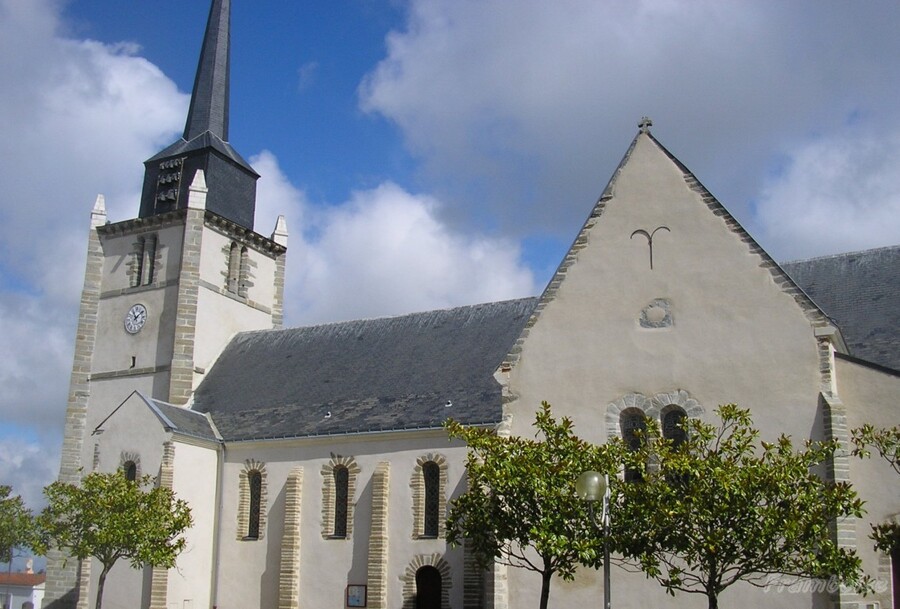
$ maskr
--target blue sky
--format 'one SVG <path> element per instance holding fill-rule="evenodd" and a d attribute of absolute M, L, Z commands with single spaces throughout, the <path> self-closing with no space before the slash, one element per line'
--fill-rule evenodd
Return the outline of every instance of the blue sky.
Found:
<path fill-rule="evenodd" d="M 896 1 L 782 0 L 427 0 L 292 2 L 233 0 L 231 142 L 260 172 L 257 230 L 268 235 L 278 214 L 286 214 L 290 236 L 286 308 L 288 325 L 386 315 L 539 293 L 633 138 L 642 115 L 654 118 L 653 134 L 685 163 L 779 261 L 894 244 L 900 240 L 900 70 L 900 5 Z M 102 192 L 113 222 L 136 215 L 144 161 L 180 135 L 208 9 L 206 0 L 0 0 L 0 278 L 0 333 L 8 343 L 0 358 L 0 478 L 38 506 L 41 487 L 56 475 L 90 208 Z"/>

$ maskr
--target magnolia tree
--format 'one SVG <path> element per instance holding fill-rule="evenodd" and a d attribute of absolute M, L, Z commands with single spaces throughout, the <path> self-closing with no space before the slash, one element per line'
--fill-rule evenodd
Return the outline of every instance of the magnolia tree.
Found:
<path fill-rule="evenodd" d="M 892 428 L 877 428 L 867 424 L 860 428 L 852 430 L 853 454 L 862 458 L 869 457 L 873 448 L 894 470 L 896 474 L 900 474 L 900 425 Z M 875 542 L 876 549 L 889 554 L 900 550 L 900 523 L 894 522 L 881 523 L 883 524 L 872 525 L 872 532 L 870 536 Z"/>
<path fill-rule="evenodd" d="M 798 450 L 784 434 L 772 443 L 760 441 L 748 411 L 727 404 L 716 411 L 722 422 L 717 427 L 692 418 L 682 421 L 687 437 L 679 443 L 664 438 L 655 422 L 649 419 L 641 446 L 626 453 L 626 467 L 638 472 L 638 482 L 617 485 L 613 498 L 615 547 L 627 558 L 636 561 L 649 577 L 655 578 L 673 595 L 677 592 L 706 595 L 710 609 L 718 608 L 718 598 L 727 588 L 740 581 L 763 587 L 772 574 L 807 578 L 838 578 L 842 583 L 864 588 L 859 559 L 853 551 L 837 546 L 832 527 L 837 518 L 862 515 L 862 504 L 849 484 L 828 482 L 817 474 L 838 448 L 834 442 L 807 442 Z"/>
<path fill-rule="evenodd" d="M 551 580 L 555 574 L 571 581 L 579 564 L 597 567 L 602 561 L 602 541 L 590 522 L 586 505 L 576 497 L 574 484 L 579 474 L 587 470 L 610 472 L 615 468 L 616 459 L 605 446 L 596 446 L 579 439 L 572 433 L 572 422 L 564 417 L 560 422 L 553 418 L 549 404 L 544 402 L 536 418 L 537 439 L 499 436 L 492 430 L 466 427 L 450 420 L 447 425 L 450 436 L 464 440 L 469 448 L 467 462 L 468 490 L 452 503 L 447 525 L 448 539 L 453 544 L 466 543 L 484 569 L 495 561 L 503 564 L 532 571 L 540 575 L 542 582 L 539 608 L 546 609 L 549 597 Z"/>
<path fill-rule="evenodd" d="M 11 496 L 11 487 L 0 485 L 0 562 L 8 563 L 12 560 L 14 550 L 19 547 L 32 545 L 34 539 L 33 518 L 30 510 L 26 508 L 21 496 Z"/>
<path fill-rule="evenodd" d="M 41 537 L 40 548 L 56 547 L 81 560 L 96 558 L 102 566 L 98 581 L 96 609 L 101 609 L 104 585 L 110 569 L 121 559 L 128 561 L 134 569 L 146 566 L 172 568 L 185 545 L 183 534 L 192 524 L 190 509 L 185 501 L 177 499 L 171 489 L 155 486 L 153 477 L 145 476 L 135 481 L 128 480 L 122 470 L 114 473 L 90 473 L 77 485 L 56 481 L 44 489 L 49 504 L 37 518 Z"/>

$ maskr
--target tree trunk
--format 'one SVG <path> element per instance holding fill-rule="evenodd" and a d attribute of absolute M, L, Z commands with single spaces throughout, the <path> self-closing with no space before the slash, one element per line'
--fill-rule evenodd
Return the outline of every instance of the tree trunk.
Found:
<path fill-rule="evenodd" d="M 102 600 L 105 580 L 110 569 L 110 567 L 104 566 L 99 576 L 98 582 L 96 603 L 95 605 L 95 609 L 101 609 Z M 90 561 L 90 558 L 86 559 Z"/>
<path fill-rule="evenodd" d="M 539 609 L 547 609 L 548 605 L 551 581 L 553 572 L 549 570 L 542 571 L 542 584 Z"/>
<path fill-rule="evenodd" d="M 709 592 L 708 595 L 708 609 L 718 609 L 717 594 L 714 592 Z"/>

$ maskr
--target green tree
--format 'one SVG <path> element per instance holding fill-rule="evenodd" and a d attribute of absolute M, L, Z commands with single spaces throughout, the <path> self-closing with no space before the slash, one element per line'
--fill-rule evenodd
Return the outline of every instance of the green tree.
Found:
<path fill-rule="evenodd" d="M 0 485 L 0 562 L 9 563 L 12 559 L 15 548 L 32 545 L 34 541 L 34 530 L 32 513 L 25 505 L 20 496 L 11 496 L 11 487 Z"/>
<path fill-rule="evenodd" d="M 718 607 L 719 594 L 740 580 L 764 587 L 773 575 L 813 578 L 838 578 L 842 583 L 864 588 L 866 580 L 861 575 L 860 560 L 853 551 L 838 547 L 831 527 L 837 518 L 862 515 L 862 504 L 849 484 L 828 482 L 816 474 L 837 450 L 836 442 L 806 442 L 802 450 L 795 450 L 789 437 L 783 435 L 772 443 L 759 441 L 759 432 L 753 428 L 749 412 L 731 404 L 716 409 L 722 423 L 716 427 L 691 418 L 682 422 L 688 438 L 678 445 L 662 437 L 658 426 L 650 419 L 640 447 L 626 456 L 627 466 L 639 470 L 643 480 L 618 486 L 613 499 L 613 531 L 619 551 L 627 558 L 637 561 L 648 576 L 657 579 L 673 596 L 676 591 L 707 596 L 710 609 Z"/>
<path fill-rule="evenodd" d="M 602 542 L 589 520 L 586 504 L 575 497 L 574 483 L 581 472 L 588 470 L 612 472 L 617 460 L 605 449 L 583 441 L 573 434 L 571 421 L 565 418 L 558 422 L 552 417 L 550 405 L 544 402 L 536 417 L 537 439 L 498 436 L 493 430 L 465 427 L 451 420 L 447 425 L 450 437 L 464 439 L 469 449 L 467 460 L 468 490 L 453 502 L 448 519 L 448 540 L 454 544 L 465 542 L 485 569 L 494 561 L 540 573 L 542 580 L 540 608 L 547 609 L 552 575 L 557 574 L 567 580 L 572 580 L 578 563 L 597 568 L 602 559 Z"/>
<path fill-rule="evenodd" d="M 128 560 L 135 569 L 145 566 L 172 568 L 185 545 L 183 534 L 193 523 L 188 503 L 176 498 L 172 490 L 154 485 L 153 478 L 146 476 L 136 481 L 129 481 L 121 470 L 114 473 L 90 473 L 77 485 L 57 481 L 43 489 L 49 503 L 37 519 L 42 549 L 52 545 L 81 560 L 96 558 L 102 565 L 98 583 L 96 609 L 101 609 L 104 585 L 109 571 L 119 559 Z"/>
<path fill-rule="evenodd" d="M 867 424 L 860 428 L 852 430 L 851 438 L 854 445 L 852 454 L 864 459 L 871 455 L 870 448 L 874 448 L 883 459 L 893 468 L 896 473 L 900 475 L 900 455 L 897 450 L 900 446 L 900 425 L 892 428 L 876 428 L 871 425 Z M 890 554 L 900 549 L 900 523 L 889 522 L 872 526 L 872 532 L 870 536 L 875 542 L 875 549 Z"/>

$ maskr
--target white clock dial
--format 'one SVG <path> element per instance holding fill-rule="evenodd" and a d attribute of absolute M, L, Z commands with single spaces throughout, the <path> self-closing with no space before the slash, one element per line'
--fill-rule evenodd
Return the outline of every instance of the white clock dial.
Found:
<path fill-rule="evenodd" d="M 135 304 L 130 308 L 125 317 L 124 326 L 126 331 L 131 334 L 136 334 L 142 329 L 147 318 L 147 310 L 145 306 L 141 304 Z"/>

